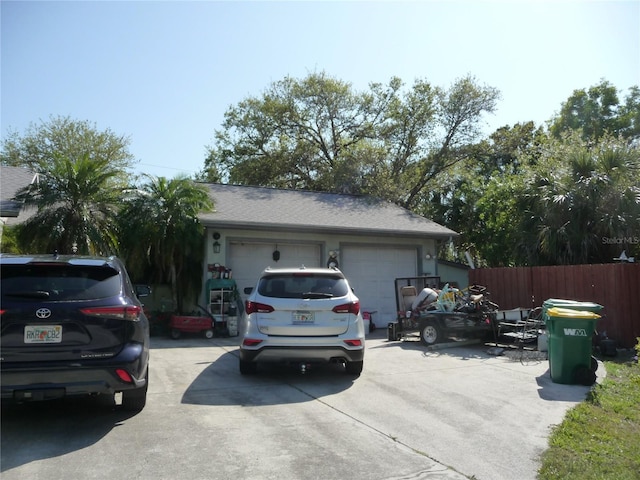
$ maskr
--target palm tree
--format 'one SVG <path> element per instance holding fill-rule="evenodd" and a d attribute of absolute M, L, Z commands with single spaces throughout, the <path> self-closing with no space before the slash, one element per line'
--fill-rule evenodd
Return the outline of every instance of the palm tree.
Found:
<path fill-rule="evenodd" d="M 116 254 L 117 244 L 116 216 L 118 203 L 123 189 L 125 171 L 118 165 L 105 158 L 93 158 L 87 153 L 75 159 L 55 154 L 49 163 L 43 163 L 38 181 L 24 188 L 16 194 L 16 199 L 24 202 L 25 207 L 37 209 L 36 213 L 27 220 L 19 227 L 18 238 L 23 250 L 69 253 L 73 251 L 83 254 Z"/>
<path fill-rule="evenodd" d="M 541 256 L 544 262 L 552 264 L 576 264 L 609 262 L 615 252 L 603 239 L 630 237 L 640 226 L 640 197 L 637 185 L 637 173 L 640 163 L 639 152 L 622 141 L 606 137 L 597 144 L 589 146 L 578 141 L 568 146 L 561 156 L 563 160 L 539 187 L 540 219 L 538 238 Z"/>
<path fill-rule="evenodd" d="M 204 227 L 199 223 L 198 214 L 203 211 L 210 211 L 213 207 L 206 188 L 185 177 L 179 177 L 169 180 L 163 177 L 147 176 L 148 181 L 139 188 L 130 191 L 125 198 L 125 203 L 120 215 L 121 237 L 121 254 L 125 260 L 132 276 L 145 277 L 153 283 L 167 283 L 171 285 L 173 301 L 176 310 L 181 312 L 185 297 L 194 292 L 198 292 L 201 286 L 202 272 L 201 267 L 204 254 Z"/>

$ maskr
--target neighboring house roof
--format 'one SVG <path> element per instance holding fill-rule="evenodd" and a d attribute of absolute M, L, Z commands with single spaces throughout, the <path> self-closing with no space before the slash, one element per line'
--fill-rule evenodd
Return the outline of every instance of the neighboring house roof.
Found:
<path fill-rule="evenodd" d="M 0 217 L 7 218 L 6 224 L 10 224 L 17 223 L 23 208 L 23 204 L 12 199 L 19 190 L 29 185 L 37 180 L 37 174 L 21 167 L 5 166 L 0 166 Z"/>
<path fill-rule="evenodd" d="M 462 270 L 469 270 L 472 268 L 467 264 L 466 264 L 458 262 L 449 261 L 441 259 L 438 259 L 438 264 L 447 266 L 451 268 L 454 268 Z"/>
<path fill-rule="evenodd" d="M 206 184 L 214 204 L 214 211 L 198 215 L 204 226 L 269 230 L 276 228 L 283 230 L 331 232 L 384 235 L 399 235 L 442 238 L 458 237 L 456 232 L 394 204 L 370 197 L 296 190 L 289 190 L 261 187 L 214 184 Z"/>

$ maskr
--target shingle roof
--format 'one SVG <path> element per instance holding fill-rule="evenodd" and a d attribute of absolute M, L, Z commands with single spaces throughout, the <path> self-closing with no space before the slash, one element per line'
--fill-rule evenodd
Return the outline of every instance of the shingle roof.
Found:
<path fill-rule="evenodd" d="M 276 228 L 293 231 L 315 231 L 363 234 L 422 236 L 446 238 L 459 236 L 456 232 L 398 206 L 372 197 L 259 187 L 216 184 L 206 184 L 215 205 L 214 212 L 198 215 L 204 226 L 229 227 L 268 230 Z"/>
<path fill-rule="evenodd" d="M 35 180 L 36 174 L 30 171 L 20 167 L 6 166 L 0 166 L 0 217 L 17 217 L 22 209 L 22 203 L 11 200 L 20 189 L 29 185 Z"/>

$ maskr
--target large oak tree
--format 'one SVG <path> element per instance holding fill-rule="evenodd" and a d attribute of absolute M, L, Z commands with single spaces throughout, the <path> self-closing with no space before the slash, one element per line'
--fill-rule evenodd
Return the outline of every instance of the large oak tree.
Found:
<path fill-rule="evenodd" d="M 494 112 L 499 94 L 495 88 L 479 85 L 473 77 L 462 78 L 446 89 L 434 86 L 423 80 L 416 80 L 411 88 L 405 89 L 401 79 L 392 78 L 387 85 L 372 83 L 366 92 L 355 92 L 351 85 L 321 73 L 314 73 L 301 80 L 288 77 L 271 85 L 261 96 L 248 98 L 227 110 L 222 129 L 215 132 L 215 140 L 205 164 L 204 177 L 227 180 L 232 183 L 375 195 L 410 208 L 415 207 L 435 177 L 467 156 L 466 148 L 480 135 L 482 114 Z"/>

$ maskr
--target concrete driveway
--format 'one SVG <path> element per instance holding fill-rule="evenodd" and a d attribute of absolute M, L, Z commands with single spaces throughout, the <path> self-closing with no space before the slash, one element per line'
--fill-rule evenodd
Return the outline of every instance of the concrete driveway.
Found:
<path fill-rule="evenodd" d="M 126 414 L 112 404 L 84 400 L 17 406 L 2 405 L 1 468 L 3 480 L 21 479 L 116 478 L 143 479 L 386 479 L 534 479 L 552 426 L 561 422 L 568 409 L 585 399 L 589 387 L 553 384 L 549 377 L 547 361 L 512 354 L 499 357 L 488 355 L 486 346 L 467 346 L 428 351 L 417 341 L 387 342 L 385 332 L 378 330 L 368 338 L 364 373 L 356 380 L 336 366 L 313 368 L 303 375 L 290 368 L 264 368 L 255 376 L 241 376 L 238 371 L 236 338 L 208 340 L 200 337 L 152 339 L 150 388 L 147 406 L 139 415 Z"/>

